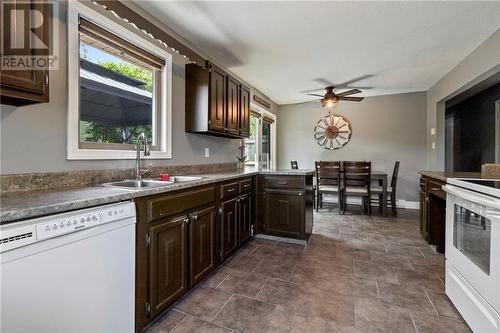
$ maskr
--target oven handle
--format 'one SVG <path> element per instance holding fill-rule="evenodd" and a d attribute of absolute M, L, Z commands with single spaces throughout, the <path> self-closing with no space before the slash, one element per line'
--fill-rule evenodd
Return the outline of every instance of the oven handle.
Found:
<path fill-rule="evenodd" d="M 446 192 L 456 196 L 475 203 L 484 206 L 492 208 L 498 209 L 497 213 L 500 214 L 500 200 L 495 200 L 488 196 L 479 193 L 473 192 L 455 187 L 455 186 L 446 185 L 442 187 Z"/>

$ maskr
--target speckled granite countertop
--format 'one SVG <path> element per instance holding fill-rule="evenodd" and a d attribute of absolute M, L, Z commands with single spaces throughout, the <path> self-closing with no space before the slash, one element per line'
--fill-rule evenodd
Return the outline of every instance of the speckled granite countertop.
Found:
<path fill-rule="evenodd" d="M 479 172 L 457 172 L 435 171 L 420 171 L 419 174 L 430 178 L 434 178 L 443 181 L 447 181 L 447 178 L 481 178 L 481 173 Z"/>
<path fill-rule="evenodd" d="M 196 175 L 204 177 L 200 180 L 182 183 L 176 183 L 162 187 L 152 188 L 147 188 L 136 190 L 120 189 L 99 185 L 75 188 L 71 188 L 18 192 L 2 194 L 0 204 L 0 224 L 4 224 L 15 221 L 95 206 L 127 200 L 134 198 L 169 192 L 249 176 L 260 174 L 293 175 L 306 175 L 313 174 L 315 170 L 249 170 L 234 172 Z"/>

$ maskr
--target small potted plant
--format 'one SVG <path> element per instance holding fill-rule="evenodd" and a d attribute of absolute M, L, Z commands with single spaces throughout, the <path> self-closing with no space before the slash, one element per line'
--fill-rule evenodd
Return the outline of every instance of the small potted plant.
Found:
<path fill-rule="evenodd" d="M 241 140 L 238 148 L 239 150 L 239 154 L 237 157 L 238 161 L 238 165 L 237 166 L 239 170 L 243 170 L 245 168 L 245 164 L 247 156 L 245 154 L 245 146 L 243 141 Z"/>

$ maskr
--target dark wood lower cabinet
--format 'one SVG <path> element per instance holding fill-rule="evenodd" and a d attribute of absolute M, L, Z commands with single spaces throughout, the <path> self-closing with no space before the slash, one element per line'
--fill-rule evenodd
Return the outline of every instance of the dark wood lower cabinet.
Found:
<path fill-rule="evenodd" d="M 215 246 L 215 216 L 215 208 L 214 206 L 190 214 L 189 219 L 190 220 L 189 229 L 190 257 L 190 286 L 194 286 L 212 271 L 215 267 L 214 244 Z"/>
<path fill-rule="evenodd" d="M 205 186 L 135 199 L 137 212 L 136 239 L 136 331 L 140 332 L 183 295 L 209 275 L 225 260 L 235 253 L 242 244 L 251 238 L 254 215 L 253 208 L 253 179 L 249 177 L 241 180 Z"/>
<path fill-rule="evenodd" d="M 304 224 L 302 211 L 304 192 L 299 190 L 267 190 L 264 192 L 265 212 L 265 230 L 267 234 L 286 237 L 301 237 L 303 233 L 303 228 Z"/>
<path fill-rule="evenodd" d="M 186 236 L 186 229 L 188 220 L 188 216 L 181 216 L 170 220 L 166 220 L 149 228 L 149 235 L 150 239 L 149 250 L 149 278 L 150 310 L 151 316 L 154 316 L 170 305 L 174 300 L 185 292 L 187 288 L 186 273 L 186 261 L 187 257 Z"/>
<path fill-rule="evenodd" d="M 228 258 L 237 250 L 238 246 L 238 198 L 234 198 L 229 200 L 228 200 L 221 203 L 222 213 L 220 226 L 221 228 L 221 255 L 223 261 Z"/>
<path fill-rule="evenodd" d="M 239 239 L 240 245 L 247 241 L 252 237 L 252 194 L 246 194 L 239 198 L 238 204 L 239 220 Z"/>

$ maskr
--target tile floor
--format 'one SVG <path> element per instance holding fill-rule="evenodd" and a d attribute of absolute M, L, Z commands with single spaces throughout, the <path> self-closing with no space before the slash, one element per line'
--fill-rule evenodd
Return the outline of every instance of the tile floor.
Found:
<path fill-rule="evenodd" d="M 444 293 L 444 257 L 434 252 L 420 237 L 418 229 L 418 211 L 399 211 L 398 217 L 385 218 L 378 216 L 367 217 L 354 213 L 350 215 L 339 216 L 335 210 L 323 209 L 314 216 L 314 230 L 307 247 L 287 243 L 256 239 L 246 245 L 216 272 L 179 301 L 162 317 L 148 329 L 146 333 L 189 332 L 347 332 L 451 333 L 471 332 Z"/>

